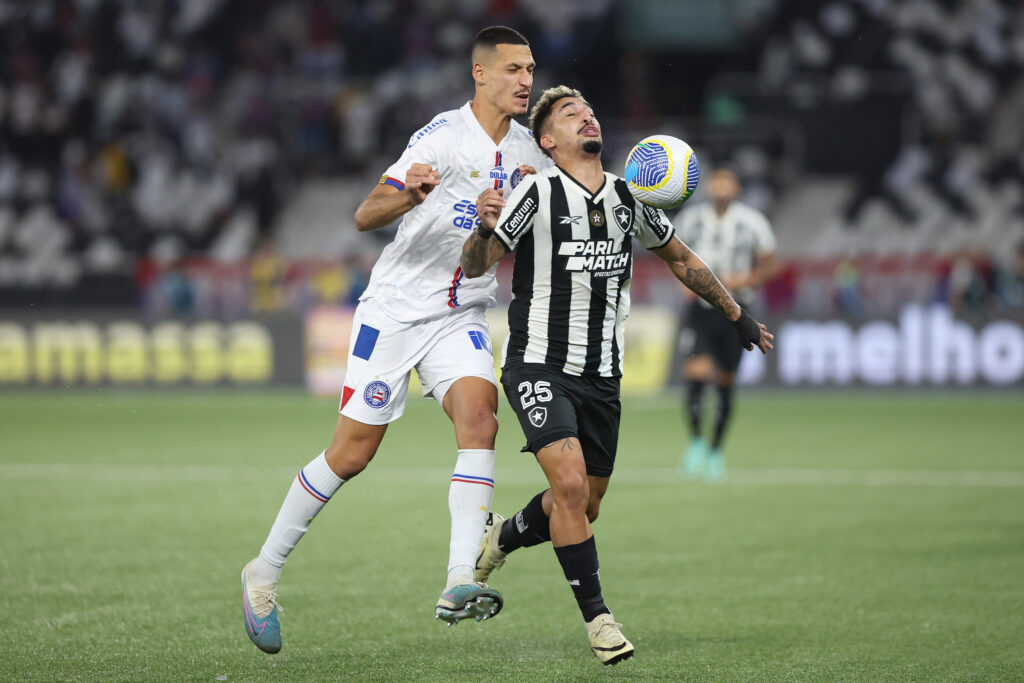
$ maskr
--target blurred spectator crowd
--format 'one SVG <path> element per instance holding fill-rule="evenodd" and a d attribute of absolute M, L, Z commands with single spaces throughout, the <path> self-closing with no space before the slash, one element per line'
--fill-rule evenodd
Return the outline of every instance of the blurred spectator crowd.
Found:
<path fill-rule="evenodd" d="M 916 233 L 916 247 L 955 251 L 968 245 L 1010 252 L 1024 224 L 1024 5 L 1017 0 L 830 0 L 823 2 L 780 3 L 760 65 L 760 81 L 790 86 L 805 79 L 819 79 L 827 93 L 818 105 L 805 105 L 831 115 L 836 125 L 828 133 L 855 144 L 858 187 L 842 208 L 838 227 L 860 229 L 864 236 L 844 239 L 825 231 L 823 251 L 840 250 L 843 244 L 859 251 L 882 250 L 900 241 L 885 237 L 901 230 Z M 886 125 L 880 125 L 861 103 L 873 100 L 876 109 L 896 103 Z M 835 112 L 837 108 L 867 113 L 868 126 L 860 127 Z M 828 151 L 843 144 L 820 142 L 816 148 Z"/>
<path fill-rule="evenodd" d="M 310 182 L 327 178 L 361 186 L 391 162 L 410 134 L 439 111 L 460 105 L 469 91 L 467 49 L 478 28 L 496 23 L 512 24 L 529 36 L 540 68 L 534 91 L 563 80 L 580 85 L 599 108 L 609 137 L 609 156 L 622 153 L 656 121 L 671 124 L 675 112 L 655 111 L 667 67 L 683 81 L 690 76 L 655 53 L 641 55 L 615 38 L 625 4 L 607 0 L 349 0 L 0 0 L 0 304 L 141 304 L 153 313 L 221 315 L 355 301 L 372 264 L 363 254 L 339 252 L 339 259 L 296 261 L 281 253 L 281 233 L 307 227 L 281 223 L 286 208 Z M 705 115 L 704 126 L 678 129 L 711 159 L 731 162 L 746 176 L 748 201 L 770 212 L 804 174 L 846 171 L 858 178 L 856 189 L 830 209 L 835 221 L 813 227 L 814 240 L 804 239 L 794 227 L 775 222 L 782 243 L 817 244 L 817 251 L 787 268 L 766 293 L 771 308 L 812 312 L 889 312 L 902 300 L 944 300 L 980 311 L 1024 307 L 1024 252 L 1016 248 L 1024 229 L 1024 5 L 1014 0 L 781 0 L 743 29 L 748 39 L 725 67 L 744 71 L 760 90 L 753 105 L 724 81 L 703 91 L 707 73 L 688 85 L 692 109 Z M 806 137 L 802 161 L 785 126 L 759 130 L 766 117 L 737 117 L 735 102 L 760 115 L 774 112 L 765 92 L 787 93 L 774 115 Z M 829 126 L 872 122 L 872 113 L 887 124 L 872 133 Z M 655 287 L 640 286 L 637 300 L 662 303 Z M 891 254 L 896 232 L 904 235 L 900 255 Z M 386 241 L 387 231 L 360 239 Z"/>
<path fill-rule="evenodd" d="M 349 2 L 241 0 L 0 0 L 0 303 L 35 303 L 53 290 L 61 301 L 88 302 L 91 286 L 99 303 L 126 291 L 123 279 L 134 277 L 139 264 L 151 260 L 174 281 L 185 258 L 199 256 L 229 264 L 249 257 L 271 232 L 284 203 L 305 179 L 358 174 L 390 163 L 410 133 L 442 109 L 460 104 L 468 89 L 468 47 L 479 27 L 513 18 L 540 38 L 535 49 L 568 62 L 576 53 L 572 29 L 606 19 L 611 2 L 571 3 L 558 12 L 535 0 L 354 0 Z"/>

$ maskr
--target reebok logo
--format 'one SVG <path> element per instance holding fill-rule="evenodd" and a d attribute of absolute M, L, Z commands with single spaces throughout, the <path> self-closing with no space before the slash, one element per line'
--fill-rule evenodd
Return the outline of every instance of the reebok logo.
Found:
<path fill-rule="evenodd" d="M 560 225 L 570 225 L 574 226 L 578 225 L 582 217 L 580 216 L 560 216 Z"/>
<path fill-rule="evenodd" d="M 519 511 L 514 518 L 517 529 L 519 533 L 524 533 L 528 526 L 525 522 L 523 518 L 522 511 Z"/>

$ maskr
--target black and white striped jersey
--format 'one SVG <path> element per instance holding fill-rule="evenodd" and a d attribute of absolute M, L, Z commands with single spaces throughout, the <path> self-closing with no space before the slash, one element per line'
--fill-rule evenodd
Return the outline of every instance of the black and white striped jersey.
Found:
<path fill-rule="evenodd" d="M 621 376 L 624 347 L 624 325 L 630 306 L 629 288 L 632 269 L 632 239 L 649 249 L 665 246 L 674 235 L 673 226 L 662 211 L 635 201 L 623 179 L 606 172 L 603 185 L 594 195 L 558 166 L 526 177 L 506 200 L 494 234 L 510 250 L 516 250 L 509 317 L 510 332 L 503 360 L 554 365 L 569 375 Z"/>

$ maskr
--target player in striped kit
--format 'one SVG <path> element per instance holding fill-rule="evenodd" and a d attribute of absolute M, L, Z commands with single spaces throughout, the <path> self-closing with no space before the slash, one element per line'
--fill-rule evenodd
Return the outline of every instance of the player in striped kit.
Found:
<path fill-rule="evenodd" d="M 602 596 L 596 547 L 590 523 L 596 518 L 614 466 L 620 413 L 619 382 L 622 370 L 624 324 L 628 314 L 633 239 L 663 258 L 679 280 L 720 310 L 735 324 L 739 345 L 769 351 L 772 335 L 743 311 L 704 263 L 675 236 L 673 227 L 662 211 L 637 203 L 620 177 L 604 172 L 601 162 L 602 132 L 590 106 L 577 91 L 563 86 L 546 90 L 531 112 L 531 126 L 537 143 L 557 166 L 526 179 L 505 201 L 499 192 L 488 189 L 477 199 L 481 225 L 463 246 L 462 267 L 469 278 L 484 274 L 507 252 L 516 250 L 509 318 L 510 334 L 504 354 L 501 382 L 526 436 L 526 449 L 534 453 L 551 486 L 505 523 L 492 512 L 477 563 L 476 579 L 483 582 L 511 551 L 550 540 L 583 615 L 593 653 L 606 665 L 631 657 L 634 649 L 620 630 Z"/>
<path fill-rule="evenodd" d="M 459 265 L 462 243 L 479 222 L 474 201 L 482 189 L 513 187 L 526 175 L 549 165 L 524 128 L 512 119 L 527 112 L 535 65 L 528 43 L 518 32 L 505 27 L 491 27 L 478 33 L 473 45 L 474 99 L 460 108 L 440 114 L 411 137 L 406 150 L 355 212 L 355 225 L 359 231 L 376 230 L 402 218 L 395 240 L 384 249 L 354 315 L 347 370 L 335 433 L 329 447 L 301 470 L 290 489 L 260 553 L 241 572 L 246 633 L 260 649 L 271 654 L 280 650 L 281 638 L 276 599 L 278 582 L 284 562 L 321 508 L 343 484 L 363 470 L 376 453 L 389 424 L 403 415 L 410 372 L 415 367 L 425 394 L 437 400 L 454 425 L 458 454 L 449 492 L 451 535 L 447 581 L 435 608 L 435 616 L 451 624 L 466 618 L 484 619 L 496 614 L 503 604 L 499 592 L 473 580 L 475 561 L 493 493 L 497 385 L 484 308 L 494 304 L 495 274 L 467 282 Z"/>
<path fill-rule="evenodd" d="M 741 360 L 741 349 L 721 342 L 732 332 L 730 322 L 703 301 L 693 301 L 689 307 L 685 328 L 680 335 L 680 350 L 685 358 L 683 369 L 687 382 L 685 409 L 691 431 L 691 440 L 681 459 L 680 466 L 684 476 L 693 477 L 705 474 L 712 480 L 722 480 L 726 472 L 721 446 L 732 412 L 735 377 Z M 709 202 L 685 209 L 681 214 L 680 231 L 683 238 L 721 277 L 723 283 L 744 307 L 754 305 L 756 288 L 773 275 L 776 269 L 776 239 L 768 220 L 761 212 L 737 200 L 742 189 L 737 175 L 729 168 L 720 168 L 711 173 L 707 186 Z M 702 435 L 702 399 L 705 385 L 713 381 L 718 395 L 712 438 L 706 441 Z"/>

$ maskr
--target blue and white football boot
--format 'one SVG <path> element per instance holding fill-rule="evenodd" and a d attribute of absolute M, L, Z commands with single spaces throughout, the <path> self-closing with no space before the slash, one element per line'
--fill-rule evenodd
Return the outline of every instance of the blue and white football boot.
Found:
<path fill-rule="evenodd" d="M 271 654 L 279 652 L 282 646 L 281 630 L 278 611 L 276 583 L 262 586 L 250 585 L 246 577 L 251 561 L 242 571 L 241 578 L 243 593 L 243 603 L 246 633 L 255 645 L 264 652 Z"/>
<path fill-rule="evenodd" d="M 442 592 L 435 609 L 435 618 L 443 620 L 451 626 L 463 619 L 472 618 L 479 622 L 493 617 L 500 611 L 503 605 L 503 598 L 499 592 L 483 583 L 467 583 L 448 587 Z"/>

